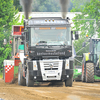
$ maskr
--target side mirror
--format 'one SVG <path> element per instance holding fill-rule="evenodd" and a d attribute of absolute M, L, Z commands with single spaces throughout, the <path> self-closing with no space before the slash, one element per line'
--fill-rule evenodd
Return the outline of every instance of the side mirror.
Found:
<path fill-rule="evenodd" d="M 75 40 L 78 40 L 79 38 L 79 36 L 78 31 L 75 31 Z"/>
<path fill-rule="evenodd" d="M 73 41 L 73 31 L 71 31 L 71 38 Z"/>
<path fill-rule="evenodd" d="M 85 47 L 86 45 L 85 41 L 84 43 L 83 41 L 82 47 Z"/>

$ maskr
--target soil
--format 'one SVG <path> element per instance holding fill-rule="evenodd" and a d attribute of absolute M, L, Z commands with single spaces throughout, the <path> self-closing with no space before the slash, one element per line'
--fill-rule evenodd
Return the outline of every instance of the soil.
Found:
<path fill-rule="evenodd" d="M 36 85 L 33 87 L 19 86 L 17 81 L 17 77 L 14 82 L 12 84 L 10 83 L 4 83 L 4 80 L 2 79 L 0 79 L 0 98 L 4 99 L 5 100 L 100 100 L 100 82 L 90 83 L 74 82 L 73 81 L 73 86 L 71 87 L 65 87 L 64 83 L 62 84 L 58 84 L 54 83 L 56 84 L 47 83 L 43 84 L 43 83 Z"/>

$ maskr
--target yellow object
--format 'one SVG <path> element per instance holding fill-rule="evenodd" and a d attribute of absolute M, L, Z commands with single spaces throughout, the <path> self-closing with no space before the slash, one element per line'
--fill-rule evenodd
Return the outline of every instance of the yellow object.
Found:
<path fill-rule="evenodd" d="M 25 27 L 24 26 L 20 26 L 20 32 L 23 30 L 21 29 Z"/>
<path fill-rule="evenodd" d="M 68 29 L 65 27 L 56 27 L 56 29 Z"/>
<path fill-rule="evenodd" d="M 87 62 L 89 59 L 89 53 L 87 53 L 85 54 L 86 60 Z"/>
<path fill-rule="evenodd" d="M 40 30 L 47 30 L 51 28 L 49 27 L 45 28 L 40 28 Z"/>
<path fill-rule="evenodd" d="M 85 36 L 88 37 L 88 35 Z"/>

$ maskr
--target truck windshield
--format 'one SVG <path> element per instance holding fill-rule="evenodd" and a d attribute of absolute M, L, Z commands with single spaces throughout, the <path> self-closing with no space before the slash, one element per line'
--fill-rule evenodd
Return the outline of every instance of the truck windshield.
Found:
<path fill-rule="evenodd" d="M 46 30 L 42 29 L 42 30 L 31 28 L 30 28 L 31 42 L 30 40 L 31 46 L 42 45 L 71 45 L 71 38 L 70 27 L 66 28 L 68 29 L 50 29 Z"/>
<path fill-rule="evenodd" d="M 100 41 L 94 41 L 94 54 L 97 54 L 98 59 L 100 55 Z"/>

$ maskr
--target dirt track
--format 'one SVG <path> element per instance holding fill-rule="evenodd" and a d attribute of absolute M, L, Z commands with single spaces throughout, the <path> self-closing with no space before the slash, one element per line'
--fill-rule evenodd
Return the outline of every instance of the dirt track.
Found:
<path fill-rule="evenodd" d="M 66 87 L 63 85 L 54 85 L 47 83 L 49 84 L 46 84 L 34 87 L 18 86 L 18 84 L 17 83 L 13 84 L 4 83 L 4 82 L 1 78 L 0 80 L 0 98 L 1 98 L 5 100 L 100 100 L 100 82 L 90 83 L 75 82 L 73 83 L 73 87 Z"/>

